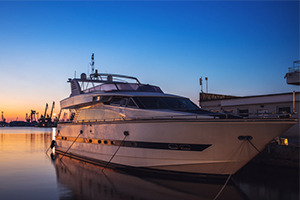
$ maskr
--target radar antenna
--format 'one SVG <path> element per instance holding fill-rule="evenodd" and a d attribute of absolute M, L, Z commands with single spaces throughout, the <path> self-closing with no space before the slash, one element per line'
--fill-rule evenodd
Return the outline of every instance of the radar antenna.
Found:
<path fill-rule="evenodd" d="M 90 67 L 91 65 L 92 71 L 92 75 L 94 72 L 94 62 L 95 64 L 94 59 L 94 53 L 92 53 Z"/>

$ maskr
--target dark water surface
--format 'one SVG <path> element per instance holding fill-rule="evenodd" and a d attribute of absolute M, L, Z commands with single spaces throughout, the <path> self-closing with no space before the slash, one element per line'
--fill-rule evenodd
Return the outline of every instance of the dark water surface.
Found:
<path fill-rule="evenodd" d="M 49 128 L 26 128 L 0 127 L 0 200 L 28 199 L 35 200 L 42 199 L 44 200 L 49 199 L 53 200 L 60 199 L 127 199 L 134 200 L 151 199 L 155 200 L 184 199 L 214 199 L 222 187 L 224 181 L 220 183 L 201 182 L 201 180 L 191 182 L 185 181 L 160 179 L 149 177 L 139 177 L 106 169 L 101 173 L 102 168 L 64 157 L 62 162 L 58 159 L 52 160 L 50 157 L 51 149 L 45 154 L 52 141 L 52 130 Z M 232 177 L 231 183 L 227 185 L 221 194 L 217 199 L 258 200 L 299 200 L 299 171 L 295 169 L 284 168 L 275 166 L 265 166 L 249 164 Z"/>

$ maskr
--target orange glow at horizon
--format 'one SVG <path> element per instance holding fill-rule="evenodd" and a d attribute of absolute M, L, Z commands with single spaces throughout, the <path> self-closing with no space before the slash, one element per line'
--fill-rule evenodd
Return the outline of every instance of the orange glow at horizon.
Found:
<path fill-rule="evenodd" d="M 6 108 L 1 108 L 0 113 L 1 111 L 1 116 L 0 121 L 2 121 L 2 110 L 3 112 L 3 116 L 5 120 L 6 118 L 6 122 L 15 121 L 26 121 L 26 113 L 29 118 L 31 114 L 31 110 L 35 110 L 36 112 L 35 116 L 36 120 L 42 116 L 40 115 L 44 115 L 45 111 L 45 105 L 44 107 L 42 106 L 36 107 L 38 106 L 32 107 L 28 106 L 16 106 L 12 107 Z M 60 108 L 54 108 L 53 111 L 52 117 L 55 116 L 54 113 L 58 113 Z M 46 115 L 50 115 L 51 110 L 51 106 L 50 109 L 48 108 L 46 113 Z"/>

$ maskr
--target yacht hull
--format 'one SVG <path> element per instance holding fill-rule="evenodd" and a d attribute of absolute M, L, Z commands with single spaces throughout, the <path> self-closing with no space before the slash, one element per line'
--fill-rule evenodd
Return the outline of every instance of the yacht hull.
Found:
<path fill-rule="evenodd" d="M 117 167 L 132 167 L 138 169 L 146 169 L 169 173 L 189 173 L 219 175 L 233 174 L 241 168 L 266 147 L 268 143 L 288 129 L 297 122 L 292 119 L 283 119 L 227 120 L 216 119 L 214 120 L 207 120 L 203 119 L 197 120 L 137 120 L 111 121 L 72 123 L 60 123 L 57 128 L 56 143 L 56 151 L 67 155 L 94 161 L 99 161 L 100 164 Z"/>

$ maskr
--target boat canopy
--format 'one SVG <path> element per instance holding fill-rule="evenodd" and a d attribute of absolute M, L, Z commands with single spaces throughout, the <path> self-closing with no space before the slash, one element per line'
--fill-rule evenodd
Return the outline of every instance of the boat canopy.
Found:
<path fill-rule="evenodd" d="M 95 73 L 90 75 L 90 78 L 86 78 L 86 76 L 83 72 L 80 79 L 76 78 L 72 79 L 69 79 L 68 82 L 71 83 L 71 95 L 69 96 L 72 96 L 84 93 L 90 93 L 100 91 L 104 92 L 129 91 L 133 92 L 136 91 L 140 92 L 144 92 L 163 93 L 163 91 L 157 86 L 155 86 L 147 84 L 141 84 L 139 80 L 137 78 L 129 76 L 114 74 L 98 74 L 97 71 Z M 134 81 L 133 83 L 131 82 Z"/>
<path fill-rule="evenodd" d="M 93 87 L 82 91 L 84 93 L 88 93 L 96 91 L 102 91 L 106 92 L 113 91 L 131 91 L 148 92 L 163 93 L 161 89 L 159 87 L 155 86 L 142 84 L 128 83 L 104 83 L 104 84 Z"/>

